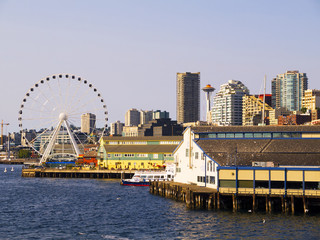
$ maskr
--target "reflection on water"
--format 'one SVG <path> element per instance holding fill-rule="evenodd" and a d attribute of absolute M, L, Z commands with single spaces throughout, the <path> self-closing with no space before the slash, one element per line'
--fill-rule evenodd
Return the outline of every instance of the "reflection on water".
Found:
<path fill-rule="evenodd" d="M 0 166 L 0 182 L 1 186 L 0 205 L 1 212 L 0 219 L 0 239 L 319 239 L 320 233 L 320 216 L 297 216 L 277 214 L 249 213 L 235 213 L 228 211 L 212 211 L 190 210 L 186 209 L 185 204 L 149 194 L 147 187 L 132 187 L 120 186 L 118 181 L 106 180 L 76 179 L 21 178 L 21 167 L 15 166 L 16 171 L 4 173 L 3 169 L 8 166 Z"/>

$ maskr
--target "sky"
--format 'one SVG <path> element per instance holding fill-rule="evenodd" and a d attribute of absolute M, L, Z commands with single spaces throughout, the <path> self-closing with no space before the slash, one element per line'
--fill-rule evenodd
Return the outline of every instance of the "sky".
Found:
<path fill-rule="evenodd" d="M 168 111 L 172 119 L 176 120 L 176 72 L 201 72 L 201 87 L 210 84 L 218 90 L 221 85 L 232 79 L 242 81 L 249 89 L 251 94 L 263 93 L 263 78 L 267 75 L 267 93 L 270 92 L 271 79 L 288 70 L 298 70 L 307 74 L 309 81 L 309 88 L 320 89 L 320 0 L 270 0 L 266 1 L 246 0 L 238 1 L 192 0 L 166 0 L 158 1 L 136 0 L 24 0 L 0 0 L 0 80 L 1 84 L 0 119 L 10 123 L 5 130 L 11 132 L 19 130 L 17 118 L 22 100 L 29 89 L 42 78 L 55 74 L 64 73 L 73 74 L 85 78 L 97 88 L 103 97 L 108 109 L 109 124 L 118 120 L 124 122 L 125 112 L 131 108 Z M 205 95 L 201 95 L 201 118 L 205 120 Z"/>

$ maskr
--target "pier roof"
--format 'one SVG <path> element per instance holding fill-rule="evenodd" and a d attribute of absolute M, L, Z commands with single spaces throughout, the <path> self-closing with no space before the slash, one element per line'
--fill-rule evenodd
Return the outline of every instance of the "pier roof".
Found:
<path fill-rule="evenodd" d="M 196 133 L 215 132 L 320 132 L 320 126 L 314 125 L 301 125 L 293 126 L 295 125 L 292 125 L 288 126 L 205 126 L 191 127 L 191 130 Z"/>
<path fill-rule="evenodd" d="M 151 136 L 135 137 L 131 137 L 113 136 L 107 136 L 102 138 L 105 141 L 180 141 L 184 138 L 181 136 Z"/>
<path fill-rule="evenodd" d="M 204 150 L 207 155 L 216 161 L 221 165 L 238 165 L 251 166 L 253 162 L 272 162 L 276 165 L 301 166 L 320 166 L 320 139 L 258 139 L 220 139 L 200 140 L 202 139 L 196 141 L 199 146 Z"/>

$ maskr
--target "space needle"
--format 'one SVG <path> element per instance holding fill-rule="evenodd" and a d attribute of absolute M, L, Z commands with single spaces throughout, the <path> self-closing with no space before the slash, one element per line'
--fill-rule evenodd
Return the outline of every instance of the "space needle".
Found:
<path fill-rule="evenodd" d="M 207 123 L 210 123 L 211 121 L 211 115 L 210 111 L 211 107 L 211 103 L 210 98 L 212 93 L 214 92 L 215 88 L 214 88 L 209 84 L 207 84 L 203 89 L 202 87 L 202 91 L 204 91 L 206 95 L 207 105 L 206 117 Z"/>

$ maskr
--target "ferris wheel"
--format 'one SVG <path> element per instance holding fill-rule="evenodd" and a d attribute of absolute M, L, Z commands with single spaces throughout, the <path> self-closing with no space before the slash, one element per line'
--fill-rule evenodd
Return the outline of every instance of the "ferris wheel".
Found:
<path fill-rule="evenodd" d="M 18 120 L 22 136 L 22 144 L 31 148 L 41 157 L 40 164 L 49 161 L 70 161 L 75 160 L 83 152 L 85 144 L 96 144 L 100 138 L 104 135 L 107 125 L 108 117 L 107 107 L 99 91 L 90 83 L 87 80 L 77 76 L 68 74 L 56 74 L 42 79 L 33 85 L 24 96 L 20 107 Z"/>

